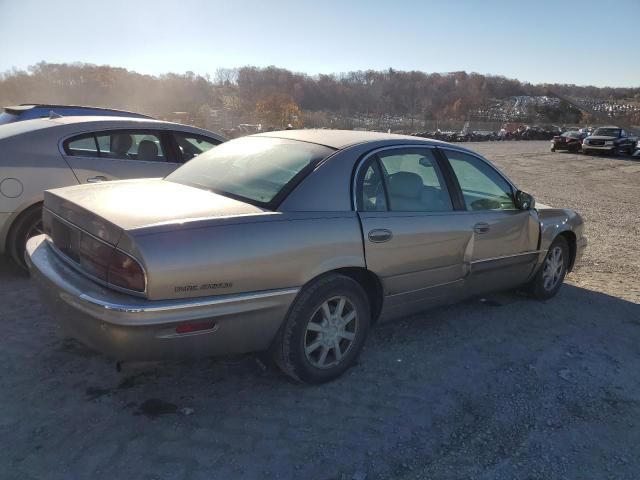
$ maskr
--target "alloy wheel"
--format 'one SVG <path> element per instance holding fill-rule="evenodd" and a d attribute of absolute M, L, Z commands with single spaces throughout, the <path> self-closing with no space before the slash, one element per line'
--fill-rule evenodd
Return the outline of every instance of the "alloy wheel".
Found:
<path fill-rule="evenodd" d="M 564 270 L 564 263 L 563 250 L 561 246 L 556 245 L 548 254 L 543 267 L 543 286 L 546 291 L 550 291 L 554 289 L 562 278 Z"/>
<path fill-rule="evenodd" d="M 304 338 L 304 350 L 306 358 L 314 367 L 322 369 L 330 368 L 339 364 L 352 347 L 354 343 L 358 327 L 358 315 L 354 304 L 345 296 L 337 296 L 324 301 L 313 314 L 306 327 Z"/>

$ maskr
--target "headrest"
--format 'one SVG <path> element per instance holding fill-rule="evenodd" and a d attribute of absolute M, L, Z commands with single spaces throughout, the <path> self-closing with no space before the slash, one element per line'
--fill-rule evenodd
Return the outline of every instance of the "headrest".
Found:
<path fill-rule="evenodd" d="M 127 153 L 133 144 L 131 135 L 127 134 L 115 134 L 110 137 L 110 149 L 112 153 L 116 153 L 122 155 Z"/>
<path fill-rule="evenodd" d="M 418 198 L 422 193 L 424 186 L 421 178 L 418 174 L 410 172 L 397 172 L 397 173 L 390 175 L 388 180 L 389 188 L 389 195 L 409 198 Z"/>
<path fill-rule="evenodd" d="M 139 142 L 138 151 L 138 160 L 142 160 L 153 161 L 157 160 L 158 154 L 158 148 L 155 142 L 148 140 L 143 140 Z"/>

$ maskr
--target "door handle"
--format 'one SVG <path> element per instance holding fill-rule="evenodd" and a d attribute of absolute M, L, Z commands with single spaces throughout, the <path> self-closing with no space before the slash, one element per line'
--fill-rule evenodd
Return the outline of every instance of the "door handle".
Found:
<path fill-rule="evenodd" d="M 490 225 L 487 223 L 482 222 L 475 225 L 474 226 L 474 231 L 479 234 L 481 234 L 486 233 L 490 231 Z"/>
<path fill-rule="evenodd" d="M 87 178 L 87 182 L 90 183 L 96 183 L 106 181 L 108 180 L 107 177 L 100 175 L 96 176 Z"/>
<path fill-rule="evenodd" d="M 368 237 L 371 242 L 378 243 L 389 241 L 393 236 L 391 231 L 386 229 L 375 229 L 368 232 Z"/>

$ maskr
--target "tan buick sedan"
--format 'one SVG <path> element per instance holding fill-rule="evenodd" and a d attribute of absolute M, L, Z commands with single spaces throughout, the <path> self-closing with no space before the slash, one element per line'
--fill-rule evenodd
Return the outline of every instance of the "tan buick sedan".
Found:
<path fill-rule="evenodd" d="M 69 334 L 118 360 L 145 360 L 269 350 L 284 372 L 303 382 L 324 382 L 337 377 L 353 364 L 372 325 L 443 303 L 513 287 L 526 287 L 536 299 L 552 298 L 586 247 L 581 216 L 568 209 L 535 206 L 533 198 L 516 187 L 488 161 L 469 150 L 441 142 L 396 135 L 352 131 L 302 130 L 261 134 L 230 141 L 196 158 L 163 179 L 113 182 L 47 191 L 44 203 L 44 235 L 30 239 L 27 246 L 29 265 L 49 308 Z"/>
<path fill-rule="evenodd" d="M 8 252 L 18 264 L 24 264 L 24 249 L 27 238 L 41 230 L 43 191 L 48 189 L 79 184 L 121 179 L 163 177 L 191 158 L 223 142 L 224 138 L 212 132 L 189 126 L 143 118 L 75 116 L 21 121 L 0 126 L 0 254 Z"/>

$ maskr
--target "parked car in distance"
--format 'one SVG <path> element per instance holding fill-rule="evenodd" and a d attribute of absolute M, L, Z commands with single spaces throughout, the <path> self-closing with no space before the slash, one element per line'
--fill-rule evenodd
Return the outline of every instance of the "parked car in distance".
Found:
<path fill-rule="evenodd" d="M 582 133 L 576 130 L 572 130 L 563 133 L 558 136 L 554 136 L 551 142 L 551 151 L 554 152 L 558 150 L 565 150 L 574 153 L 581 152 L 583 139 L 587 137 L 587 133 Z"/>
<path fill-rule="evenodd" d="M 20 121 L 59 116 L 111 116 L 152 119 L 152 117 L 142 114 L 120 110 L 96 107 L 68 105 L 44 104 L 22 104 L 20 105 L 4 107 L 4 111 L 0 115 L 0 125 Z"/>
<path fill-rule="evenodd" d="M 337 377 L 352 365 L 363 345 L 370 325 L 419 311 L 433 305 L 525 285 L 536 299 L 552 298 L 587 246 L 581 217 L 570 209 L 535 206 L 533 198 L 516 187 L 487 160 L 467 149 L 414 137 L 358 131 L 295 130 L 255 135 L 233 140 L 201 155 L 163 179 L 131 180 L 45 191 L 44 234 L 30 239 L 27 245 L 28 263 L 48 308 L 71 335 L 118 360 L 148 360 L 269 350 L 284 372 L 302 382 L 325 382 Z"/>
<path fill-rule="evenodd" d="M 635 141 L 624 129 L 613 126 L 600 127 L 595 130 L 592 135 L 584 139 L 582 146 L 582 150 L 584 154 L 599 153 L 606 153 L 616 155 L 624 152 L 631 155 L 635 147 Z"/>
<path fill-rule="evenodd" d="M 194 127 L 149 119 L 121 117 L 62 117 L 58 118 L 29 120 L 0 125 L 0 254 L 8 252 L 17 263 L 24 266 L 24 248 L 27 238 L 40 231 L 44 190 L 79 184 L 131 178 L 164 177 L 188 160 L 224 141 L 220 135 Z"/>

